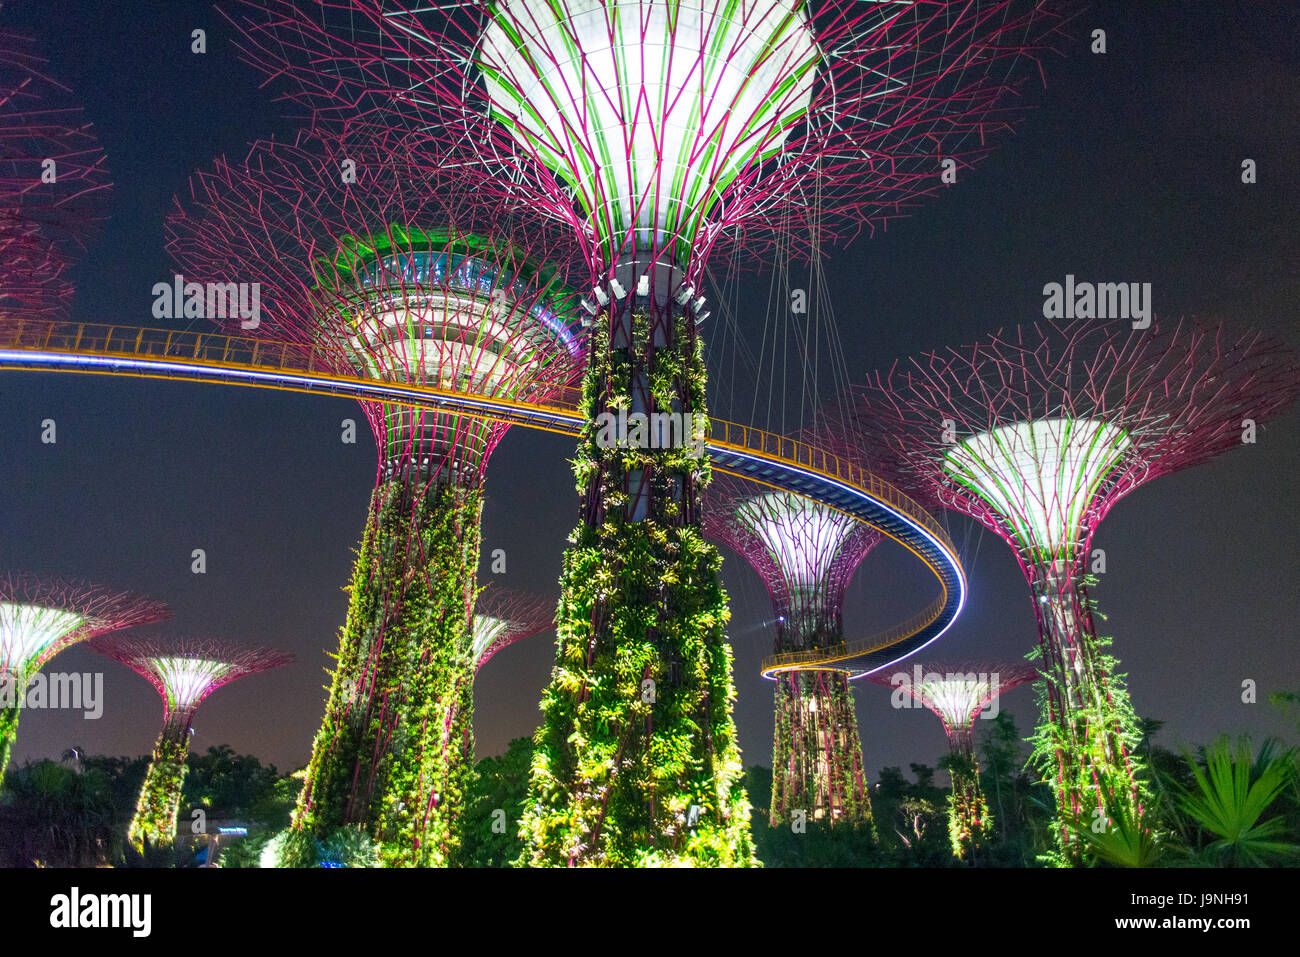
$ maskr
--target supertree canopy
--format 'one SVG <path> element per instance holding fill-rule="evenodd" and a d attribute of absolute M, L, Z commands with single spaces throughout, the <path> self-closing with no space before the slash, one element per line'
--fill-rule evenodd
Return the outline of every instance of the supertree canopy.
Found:
<path fill-rule="evenodd" d="M 471 174 L 436 173 L 408 136 L 331 139 L 304 135 L 295 144 L 256 144 L 242 163 L 220 163 L 192 180 L 192 197 L 169 219 L 170 249 L 186 273 L 203 281 L 249 278 L 262 283 L 265 317 L 257 333 L 295 342 L 338 372 L 531 402 L 550 398 L 581 374 L 582 352 L 572 332 L 575 302 L 562 282 L 563 253 L 542 224 L 480 202 Z M 475 649 L 471 624 L 479 551 L 484 469 L 507 424 L 392 404 L 362 403 L 380 452 L 376 486 L 350 589 L 350 603 L 327 705 L 295 817 L 295 827 L 321 837 L 341 826 L 364 825 L 389 865 L 444 864 L 458 847 L 456 820 L 472 769 L 471 720 Z"/>
<path fill-rule="evenodd" d="M 544 631 L 553 624 L 554 603 L 544 596 L 500 588 L 489 588 L 477 597 L 473 622 L 473 649 L 476 671 L 481 670 L 493 656 L 506 647 Z"/>
<path fill-rule="evenodd" d="M 72 644 L 112 631 L 163 620 L 171 616 L 164 604 L 125 592 L 56 579 L 47 579 L 16 573 L 0 574 L 0 783 L 9 759 L 29 681 L 48 661 Z"/>
<path fill-rule="evenodd" d="M 525 822 L 528 860 L 540 864 L 752 864 L 748 811 L 731 707 L 734 695 L 718 552 L 700 534 L 700 497 L 711 476 L 698 442 L 708 426 L 700 325 L 709 314 L 699 288 L 707 256 L 726 246 L 757 266 L 764 248 L 830 234 L 830 211 L 846 230 L 895 216 L 916 196 L 940 188 L 943 162 L 965 163 L 988 148 L 984 135 L 1007 122 L 1004 106 L 1028 51 L 1060 21 L 1029 1 L 873 3 L 831 0 L 700 3 L 696 0 L 443 0 L 425 3 L 321 0 L 306 6 L 274 0 L 236 17 L 246 57 L 272 75 L 296 77 L 295 98 L 321 122 L 368 122 L 367 110 L 396 103 L 413 125 L 436 129 L 447 149 L 466 150 L 491 177 L 484 199 L 533 209 L 567 226 L 584 250 L 592 284 L 588 363 L 582 406 L 587 421 L 574 464 L 583 506 L 562 571 L 555 669 L 546 697 Z M 675 418 L 677 440 L 610 440 L 603 423 L 634 414 Z"/>
<path fill-rule="evenodd" d="M 1037 670 L 1029 663 L 956 665 L 931 662 L 883 670 L 868 676 L 873 682 L 895 690 L 895 706 L 903 706 L 902 695 L 937 714 L 942 722 L 949 746 L 948 767 L 952 782 L 948 813 L 949 833 L 955 856 L 970 860 L 985 841 L 991 829 L 992 817 L 980 786 L 974 748 L 974 723 L 982 711 L 1000 695 L 1037 677 Z"/>
<path fill-rule="evenodd" d="M 845 589 L 861 561 L 882 540 L 879 532 L 825 505 L 784 492 L 761 492 L 752 485 L 723 479 L 707 495 L 704 533 L 741 554 L 761 577 L 771 597 L 776 626 L 776 653 L 831 649 L 843 643 L 842 610 Z M 845 672 L 829 667 L 781 671 L 777 675 L 770 817 L 772 825 L 788 824 L 797 810 L 810 819 L 870 826 L 872 818 L 851 686 Z"/>
<path fill-rule="evenodd" d="M 109 188 L 102 150 L 67 89 L 46 74 L 44 61 L 36 55 L 30 39 L 0 30 L 0 322 L 10 323 L 27 318 L 46 318 L 62 314 L 73 292 L 66 273 L 76 251 L 80 249 L 99 221 L 105 217 Z"/>
<path fill-rule="evenodd" d="M 898 469 L 946 506 L 971 516 L 1011 544 L 1033 592 L 1046 694 L 1036 754 L 1046 775 L 1055 780 L 1064 852 L 1078 852 L 1066 823 L 1117 809 L 1140 813 L 1139 773 L 1131 749 L 1136 730 L 1131 706 L 1096 626 L 1084 575 L 1096 526 L 1120 498 L 1147 481 L 1255 440 L 1255 426 L 1289 405 L 1300 386 L 1296 355 L 1278 339 L 1256 332 L 1233 332 L 1223 325 L 1183 321 L 1135 331 L 1129 324 L 1079 320 L 1021 327 L 972 345 L 925 356 L 873 375 L 857 397 L 856 427 L 884 442 Z"/>
<path fill-rule="evenodd" d="M 107 634 L 91 641 L 90 647 L 136 671 L 153 685 L 164 701 L 164 723 L 143 782 L 135 813 L 128 830 L 128 840 L 139 849 L 146 841 L 155 846 L 172 844 L 177 831 L 177 821 L 194 711 L 214 690 L 244 676 L 291 663 L 294 656 L 264 648 L 235 646 L 221 641 L 202 639 L 169 640 Z"/>

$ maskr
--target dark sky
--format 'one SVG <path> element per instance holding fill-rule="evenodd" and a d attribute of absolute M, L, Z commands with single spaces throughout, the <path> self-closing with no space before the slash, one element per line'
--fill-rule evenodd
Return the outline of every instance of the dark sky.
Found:
<path fill-rule="evenodd" d="M 1041 316 L 1043 284 L 1065 278 L 1151 282 L 1157 312 L 1256 323 L 1300 346 L 1300 189 L 1294 167 L 1300 148 L 1300 14 L 1291 3 L 1098 3 L 1077 21 L 1068 56 L 1049 58 L 1037 108 L 989 160 L 903 222 L 832 253 L 825 270 L 850 375 Z M 163 633 L 223 636 L 296 651 L 297 664 L 220 689 L 197 713 L 195 748 L 225 743 L 287 769 L 304 764 L 322 711 L 324 670 L 346 607 L 343 593 L 374 475 L 373 444 L 342 445 L 338 423 L 360 411 L 347 400 L 138 379 L 7 372 L 0 376 L 0 566 L 100 581 L 165 599 L 176 611 Z M 1257 445 L 1139 489 L 1116 507 L 1096 535 L 1110 566 L 1097 593 L 1140 714 L 1167 721 L 1163 744 L 1198 743 L 1221 731 L 1296 734 L 1265 702 L 1268 691 L 1300 687 L 1296 639 L 1300 493 L 1300 411 L 1264 427 Z M 201 2 L 5 2 L 0 22 L 39 37 L 57 75 L 77 91 L 106 148 L 115 185 L 112 220 L 82 266 L 74 319 L 153 326 L 150 287 L 173 274 L 163 250 L 162 215 L 193 170 L 259 136 L 289 132 L 272 97 L 233 53 L 224 21 Z M 554 591 L 566 537 L 578 517 L 566 438 L 514 429 L 490 463 L 483 545 L 508 553 L 503 585 Z M 71 744 L 99 753 L 144 754 L 161 724 L 161 702 L 142 678 L 76 647 L 54 660 L 53 670 L 106 672 L 107 709 L 99 722 L 68 712 L 28 711 L 22 720 L 15 760 L 56 757 Z M 971 598 L 963 618 L 931 652 L 947 659 L 1000 660 L 1022 656 L 1036 638 L 1027 589 L 1007 546 L 951 515 L 953 537 L 966 541 Z M 724 571 L 732 602 L 740 737 L 746 763 L 769 763 L 772 732 L 771 689 L 757 669 L 771 642 L 766 595 L 746 563 L 728 554 Z M 554 652 L 548 633 L 498 654 L 478 679 L 475 725 L 480 755 L 499 753 L 510 738 L 531 733 Z M 871 633 L 906 616 L 933 597 L 931 580 L 910 556 L 891 544 L 866 559 L 844 612 L 850 636 Z M 868 769 L 935 760 L 944 751 L 940 724 L 928 712 L 891 710 L 885 690 L 862 684 L 856 695 Z M 711 335 L 720 416 L 747 420 L 756 393 L 751 379 L 728 377 L 736 335 L 759 336 L 763 297 L 751 291 Z M 1020 688 L 1003 701 L 1027 733 L 1033 718 L 1032 693 Z M 1092 28 L 1107 30 L 1108 54 L 1087 52 Z M 1261 704 L 1239 702 L 1245 678 L 1259 681 Z M 208 53 L 190 53 L 190 30 L 208 30 Z M 40 444 L 40 421 L 58 422 L 58 445 Z M 207 551 L 208 574 L 189 572 L 193 548 Z M 1240 161 L 1258 163 L 1259 183 L 1240 183 Z"/>

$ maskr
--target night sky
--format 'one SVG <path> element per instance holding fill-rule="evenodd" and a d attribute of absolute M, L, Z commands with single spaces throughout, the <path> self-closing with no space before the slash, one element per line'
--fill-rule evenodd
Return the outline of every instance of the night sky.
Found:
<path fill-rule="evenodd" d="M 1300 46 L 1300 13 L 1294 3 L 1097 3 L 1075 22 L 1066 55 L 1045 59 L 1047 87 L 1032 94 L 1036 108 L 987 161 L 888 230 L 831 252 L 825 270 L 849 373 L 856 378 L 897 358 L 974 340 L 999 328 L 1041 318 L 1043 285 L 1071 274 L 1092 281 L 1151 282 L 1157 316 L 1192 315 L 1260 325 L 1300 347 Z M 325 669 L 346 609 L 344 593 L 375 473 L 374 444 L 340 442 L 341 419 L 363 420 L 350 400 L 130 378 L 0 373 L 0 568 L 70 576 L 139 591 L 172 604 L 176 618 L 158 631 L 268 644 L 298 654 L 297 664 L 220 689 L 196 714 L 194 749 L 225 743 L 288 771 L 305 763 L 323 709 Z M 1300 688 L 1296 622 L 1299 616 L 1300 410 L 1264 425 L 1257 444 L 1139 489 L 1114 508 L 1095 538 L 1109 565 L 1097 594 L 1139 714 L 1167 722 L 1159 743 L 1197 745 L 1221 731 L 1296 735 L 1266 702 L 1269 691 Z M 150 287 L 174 274 L 163 249 L 163 215 L 189 175 L 219 154 L 240 157 L 249 139 L 291 132 L 273 95 L 235 55 L 226 23 L 205 2 L 5 2 L 0 24 L 38 37 L 54 75 L 75 89 L 106 150 L 114 185 L 112 218 L 80 267 L 74 320 L 155 326 Z M 513 429 L 489 467 L 480 580 L 555 594 L 562 552 L 578 514 L 566 437 Z M 952 661 L 1018 659 L 1037 639 L 1028 591 L 1007 545 L 953 514 L 944 520 L 965 551 L 972 595 L 962 619 L 927 655 Z M 72 648 L 46 670 L 106 672 L 106 714 L 95 722 L 76 712 L 29 711 L 23 715 L 14 760 L 55 757 L 74 744 L 91 753 L 146 754 L 161 723 L 161 701 L 143 679 L 83 648 Z M 767 596 L 746 562 L 728 553 L 723 573 L 732 601 L 739 734 L 746 764 L 770 762 L 773 688 L 757 671 L 772 642 Z M 480 756 L 534 730 L 554 651 L 549 632 L 499 653 L 477 680 L 475 728 Z M 890 543 L 863 562 L 844 612 L 849 637 L 869 634 L 909 615 L 934 597 L 933 579 L 908 553 Z M 892 710 L 886 690 L 862 683 L 856 692 L 866 762 L 873 778 L 884 765 L 933 764 L 945 750 L 940 722 L 926 711 Z M 769 278 L 762 275 L 708 334 L 717 415 L 742 421 L 779 383 L 731 371 L 736 340 L 760 337 Z M 1034 723 L 1032 692 L 1022 687 L 1003 699 L 1026 735 Z M 1244 678 L 1258 681 L 1260 704 L 1240 703 Z M 505 548 L 507 574 L 490 575 L 488 554 Z M 190 53 L 190 31 L 207 29 L 208 53 Z M 1092 29 L 1107 30 L 1107 54 L 1088 52 Z M 40 443 L 40 422 L 56 419 L 58 444 Z M 192 549 L 206 549 L 208 574 L 190 573 Z M 787 412 L 800 402 L 795 385 L 772 401 Z M 1241 184 L 1242 159 L 1257 161 L 1258 183 Z"/>

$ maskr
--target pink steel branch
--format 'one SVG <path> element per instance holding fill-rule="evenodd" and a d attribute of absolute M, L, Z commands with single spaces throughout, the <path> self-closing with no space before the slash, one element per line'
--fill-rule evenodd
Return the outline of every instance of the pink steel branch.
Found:
<path fill-rule="evenodd" d="M 420 147 L 422 134 L 363 135 L 339 139 L 305 135 L 293 144 L 257 143 L 241 163 L 220 162 L 193 177 L 190 197 L 168 218 L 169 251 L 191 278 L 207 282 L 247 277 L 261 282 L 265 319 L 257 334 L 300 344 L 342 371 L 351 371 L 359 361 L 375 365 L 382 376 L 421 384 L 427 377 L 421 363 L 394 343 L 357 342 L 347 320 L 385 307 L 381 302 L 364 303 L 330 275 L 344 237 L 370 238 L 409 228 L 493 236 L 506 245 L 519 244 L 529 255 L 496 255 L 496 290 L 527 282 L 531 265 L 563 259 L 567 250 L 543 224 L 519 215 L 507 218 L 499 208 L 478 200 L 483 180 L 467 170 L 439 171 Z M 534 348 L 516 321 L 509 350 L 502 350 L 491 369 L 468 369 L 458 364 L 471 352 L 444 348 L 437 354 L 439 378 L 461 381 L 473 377 L 490 381 L 522 401 L 543 401 L 558 393 L 582 371 L 579 351 L 535 351 L 533 361 L 513 373 L 505 355 Z M 371 263 L 371 286 L 384 289 L 385 303 L 421 302 L 430 298 L 429 280 L 411 276 L 398 255 Z M 454 454 L 474 455 L 480 468 L 510 426 L 453 416 L 449 422 Z M 363 402 L 363 408 L 381 444 L 386 433 L 383 406 Z M 358 182 L 345 185 L 340 172 L 349 160 L 354 165 Z M 517 311 L 531 309 L 532 301 L 516 304 Z"/>
<path fill-rule="evenodd" d="M 215 690 L 242 677 L 288 664 L 294 661 L 294 656 L 263 647 L 245 646 L 214 639 L 164 639 L 145 636 L 104 635 L 90 641 L 91 649 L 118 661 L 149 681 L 165 702 L 164 725 L 178 735 L 177 740 L 188 740 L 188 730 L 195 709 Z M 219 666 L 200 678 L 183 700 L 176 700 L 173 684 L 176 670 L 189 660 Z"/>
<path fill-rule="evenodd" d="M 902 662 L 893 669 L 869 675 L 868 680 L 887 688 L 903 691 L 919 704 L 933 712 L 942 722 L 951 749 L 968 757 L 973 756 L 973 726 L 980 713 L 997 697 L 1038 677 L 1038 671 L 1029 663 L 963 663 L 919 662 L 923 675 L 938 675 L 939 682 L 915 682 L 910 662 Z M 900 674 L 908 680 L 897 681 Z"/>
<path fill-rule="evenodd" d="M 480 653 L 476 661 L 476 671 L 482 669 L 493 656 L 506 647 L 551 628 L 554 620 L 554 600 L 543 595 L 489 586 L 477 599 L 475 605 L 475 619 L 485 616 L 503 623 L 504 627 Z"/>
<path fill-rule="evenodd" d="M 0 31 L 0 293 L 4 319 L 58 317 L 72 298 L 65 271 L 100 221 L 106 217 L 109 185 L 103 152 L 79 108 L 71 103 L 68 89 L 49 77 L 29 38 Z"/>
<path fill-rule="evenodd" d="M 1077 571 L 1098 524 L 1122 497 L 1149 480 L 1207 460 L 1242 444 L 1242 420 L 1261 422 L 1279 414 L 1300 392 L 1300 366 L 1293 351 L 1277 337 L 1254 330 L 1234 332 L 1229 326 L 1182 319 L 1139 332 L 1122 323 L 1079 320 L 1065 323 L 1020 326 L 971 346 L 942 350 L 870 375 L 865 387 L 856 389 L 855 426 L 894 459 L 900 478 L 946 507 L 965 513 L 1005 538 L 1013 547 L 1029 580 L 1036 578 L 1035 560 L 1018 540 L 1010 520 L 945 470 L 945 421 L 951 422 L 959 439 L 1016 423 L 1055 419 L 1104 422 L 1122 431 L 1129 445 L 1091 493 L 1081 515 L 1082 538 L 1070 543 L 1071 571 Z"/>
<path fill-rule="evenodd" d="M 747 132 L 742 147 L 757 156 L 777 150 L 775 161 L 747 163 L 715 192 L 693 243 L 692 260 L 697 269 L 708 253 L 743 249 L 745 261 L 756 262 L 779 241 L 812 244 L 888 224 L 921 197 L 939 191 L 942 160 L 966 167 L 988 153 L 993 135 L 1009 126 L 1025 109 L 1016 98 L 1028 67 L 1059 38 L 1069 4 L 1044 5 L 1010 0 L 957 4 L 928 0 L 883 5 L 817 0 L 796 5 L 809 19 L 820 58 L 818 78 L 805 113 L 797 124 L 779 110 Z M 394 3 L 387 0 L 322 0 L 304 5 L 283 0 L 238 0 L 226 14 L 240 31 L 243 56 L 272 78 L 290 78 L 285 95 L 321 125 L 367 122 L 368 111 L 397 102 L 411 125 L 428 127 L 444 151 L 469 154 L 489 174 L 482 201 L 524 206 L 565 223 L 581 241 L 594 275 L 603 278 L 630 249 L 601 250 L 591 218 L 575 207 L 572 183 L 580 182 L 595 156 L 585 116 L 561 131 L 568 165 L 558 173 L 548 169 L 535 149 L 526 149 L 491 115 L 475 55 L 494 6 L 488 2 Z M 551 95 L 622 116 L 627 140 L 657 136 L 654 110 L 637 98 L 630 113 L 602 91 L 559 88 Z M 576 53 L 589 75 L 606 66 L 614 47 L 646 57 L 648 18 L 639 41 L 625 36 L 599 50 Z M 701 161 L 721 125 L 701 124 L 686 155 Z M 672 190 L 656 188 L 637 198 L 639 211 L 655 215 L 661 202 L 673 203 Z M 558 77 L 557 64 L 576 56 L 565 43 L 535 69 Z M 673 178 L 661 154 L 654 184 Z M 597 212 L 612 198 L 599 192 L 587 200 Z M 735 48 L 707 52 L 724 60 L 738 54 Z M 690 238 L 680 233 L 664 237 L 662 247 Z M 790 57 L 790 49 L 779 48 L 770 57 Z M 784 95 L 775 85 L 765 98 Z M 714 172 L 726 157 L 713 156 Z"/>
<path fill-rule="evenodd" d="M 6 641 L 0 647 L 0 670 L 16 675 L 37 670 L 69 645 L 113 631 L 165 620 L 172 615 L 164 603 L 130 593 L 59 578 L 45 578 L 23 573 L 0 573 L 0 603 L 66 612 L 81 619 L 80 623 L 40 649 L 36 656 L 28 660 L 17 660 L 15 648 Z"/>

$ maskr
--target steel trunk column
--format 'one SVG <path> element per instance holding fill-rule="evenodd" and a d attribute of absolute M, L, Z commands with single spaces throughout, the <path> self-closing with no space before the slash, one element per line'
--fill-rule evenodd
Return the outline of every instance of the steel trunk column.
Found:
<path fill-rule="evenodd" d="M 668 864 L 750 865 L 753 861 L 742 772 L 732 713 L 731 653 L 723 634 L 729 615 L 719 579 L 720 557 L 699 530 L 700 493 L 710 478 L 700 430 L 705 425 L 705 373 L 694 302 L 674 264 L 633 258 L 622 263 L 600 288 L 583 400 L 587 421 L 574 467 L 582 497 L 582 519 L 565 558 L 557 616 L 557 665 L 542 704 L 545 715 L 523 828 L 528 863 L 562 865 L 639 865 Z M 641 429 L 638 416 L 678 415 L 674 441 L 650 421 Z"/>

